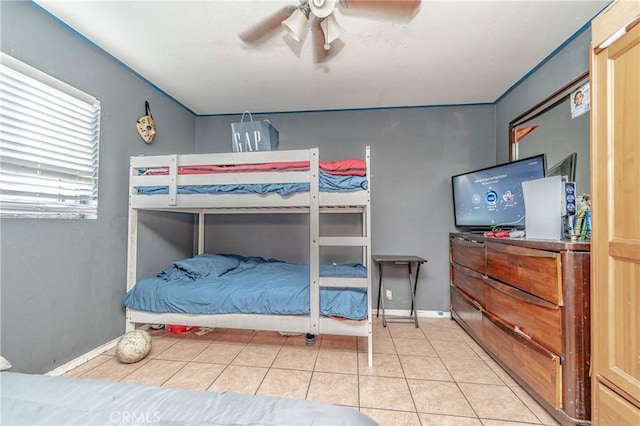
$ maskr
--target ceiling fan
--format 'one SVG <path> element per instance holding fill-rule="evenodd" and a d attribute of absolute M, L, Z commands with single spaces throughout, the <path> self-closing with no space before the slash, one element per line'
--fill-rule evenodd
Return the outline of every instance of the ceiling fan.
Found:
<path fill-rule="evenodd" d="M 338 24 L 334 11 L 339 5 L 342 12 L 348 15 L 351 11 L 384 14 L 384 16 L 397 16 L 412 17 L 418 9 L 421 0 L 299 0 L 299 6 L 286 6 L 277 11 L 250 27 L 239 35 L 240 39 L 247 44 L 254 45 L 260 43 L 271 36 L 279 30 L 285 29 L 288 36 L 299 43 L 304 42 L 307 29 L 310 25 L 310 31 L 312 35 L 316 62 L 320 62 L 336 54 L 344 46 L 338 38 L 346 31 Z"/>

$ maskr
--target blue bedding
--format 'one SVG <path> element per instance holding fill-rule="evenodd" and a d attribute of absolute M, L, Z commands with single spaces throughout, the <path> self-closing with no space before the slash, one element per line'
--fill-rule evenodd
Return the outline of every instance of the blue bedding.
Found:
<path fill-rule="evenodd" d="M 2 372 L 0 376 L 0 389 L 1 423 L 8 425 L 152 425 L 307 425 L 377 425 L 372 419 L 354 409 L 313 401 L 225 392 L 221 393 L 191 390 L 55 376 L 49 376 Z"/>
<path fill-rule="evenodd" d="M 218 314 L 245 313 L 291 315 L 308 315 L 310 304 L 309 282 L 310 278 L 309 265 L 288 263 L 275 259 L 266 259 L 259 257 L 244 257 L 236 255 L 220 255 L 204 254 L 175 263 L 155 277 L 141 280 L 123 298 L 124 305 L 135 310 L 158 313 Z M 320 288 L 320 314 L 358 320 L 367 318 L 368 310 L 366 288 Z M 366 268 L 361 264 L 335 265 L 322 264 L 320 268 L 320 277 L 340 277 L 367 278 Z"/>
<path fill-rule="evenodd" d="M 269 184 L 236 184 L 214 185 L 188 185 L 178 186 L 178 194 L 209 194 L 222 193 L 245 194 L 251 193 L 258 194 L 266 194 L 274 192 L 284 196 L 290 195 L 297 192 L 309 192 L 309 183 L 273 183 Z M 362 190 L 366 190 L 368 186 L 367 178 L 362 176 L 346 176 L 332 175 L 321 171 L 320 176 L 319 185 L 320 191 L 327 192 L 352 192 Z M 169 190 L 168 186 L 137 186 L 138 194 L 145 195 L 168 194 Z"/>

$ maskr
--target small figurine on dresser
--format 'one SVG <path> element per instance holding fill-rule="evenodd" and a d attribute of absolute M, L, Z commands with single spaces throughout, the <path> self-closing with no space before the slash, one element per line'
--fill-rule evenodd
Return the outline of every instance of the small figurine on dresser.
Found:
<path fill-rule="evenodd" d="M 577 210 L 574 216 L 573 231 L 572 241 L 589 241 L 591 237 L 591 203 L 589 194 L 584 194 L 577 198 Z"/>

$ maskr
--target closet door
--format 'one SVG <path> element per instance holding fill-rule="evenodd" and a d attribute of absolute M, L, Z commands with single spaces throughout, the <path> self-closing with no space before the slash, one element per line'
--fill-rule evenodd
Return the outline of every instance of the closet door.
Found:
<path fill-rule="evenodd" d="M 591 116 L 592 206 L 593 227 L 591 252 L 592 272 L 591 282 L 592 286 L 592 417 L 594 425 L 640 425 L 640 1 L 617 1 L 592 23 L 593 51 L 591 60 L 592 108 Z M 607 46 L 603 42 L 616 33 L 617 40 Z"/>

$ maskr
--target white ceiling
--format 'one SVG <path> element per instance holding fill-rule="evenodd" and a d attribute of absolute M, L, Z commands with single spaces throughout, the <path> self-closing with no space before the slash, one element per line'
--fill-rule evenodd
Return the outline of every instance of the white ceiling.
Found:
<path fill-rule="evenodd" d="M 319 62 L 314 55 L 314 39 L 310 29 L 302 43 L 296 43 L 279 24 L 269 38 L 247 44 L 239 36 L 284 7 L 298 5 L 298 0 L 107 1 L 35 0 L 40 6 L 198 115 L 238 113 L 247 110 L 254 112 L 279 112 L 463 104 L 492 103 L 592 19 L 610 1 L 519 1 L 443 1 L 423 0 L 411 16 L 399 13 L 407 0 L 394 0 L 398 4 L 384 13 L 338 5 L 335 12 L 336 18 L 345 31 L 324 60 Z"/>

